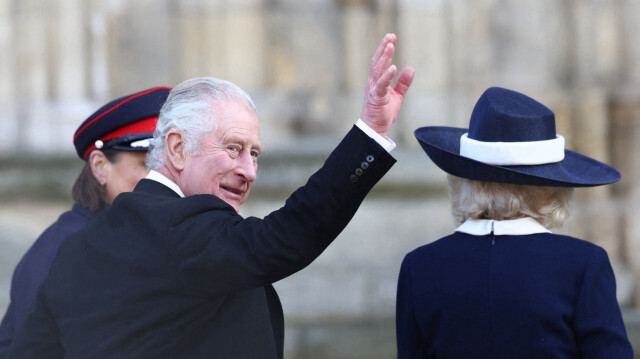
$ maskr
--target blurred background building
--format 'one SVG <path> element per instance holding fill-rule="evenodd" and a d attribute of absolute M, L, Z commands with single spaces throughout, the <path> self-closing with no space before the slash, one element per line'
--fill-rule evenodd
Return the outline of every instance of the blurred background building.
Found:
<path fill-rule="evenodd" d="M 393 153 L 399 162 L 369 196 L 341 237 L 310 267 L 276 284 L 286 313 L 286 359 L 395 357 L 394 309 L 396 280 L 401 260 L 406 252 L 452 231 L 453 223 L 449 216 L 444 174 L 432 165 L 413 137 L 414 128 L 429 125 L 466 126 L 475 101 L 488 86 L 501 86 L 520 91 L 545 103 L 556 113 L 558 132 L 567 138 L 568 147 L 613 165 L 623 173 L 623 181 L 608 187 L 576 190 L 576 203 L 571 220 L 559 231 L 603 245 L 612 260 L 618 281 L 618 296 L 633 343 L 640 342 L 640 205 L 640 161 L 634 159 L 640 149 L 640 0 L 98 0 L 0 0 L 0 314 L 5 311 L 12 269 L 33 240 L 71 204 L 70 188 L 82 165 L 73 152 L 72 137 L 77 126 L 101 105 L 122 95 L 158 85 L 173 86 L 190 77 L 213 76 L 233 81 L 252 95 L 258 107 L 263 143 L 267 149 L 252 196 L 242 209 L 243 215 L 262 216 L 283 205 L 286 195 L 306 181 L 359 116 L 370 57 L 386 31 L 398 33 L 396 64 L 415 66 L 416 77 L 391 137 L 399 144 Z"/>

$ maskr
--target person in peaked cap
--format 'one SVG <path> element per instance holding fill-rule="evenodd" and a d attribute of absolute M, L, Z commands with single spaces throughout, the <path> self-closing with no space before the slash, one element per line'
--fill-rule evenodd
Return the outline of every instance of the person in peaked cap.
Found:
<path fill-rule="evenodd" d="M 102 209 L 111 203 L 119 193 L 133 190 L 136 183 L 148 173 L 144 165 L 148 141 L 154 132 L 159 112 L 170 90 L 166 87 L 156 87 L 114 100 L 103 106 L 80 125 L 73 139 L 78 156 L 86 162 L 73 187 L 72 192 L 74 204 L 71 210 L 62 214 L 54 223 L 45 230 L 26 253 L 16 267 L 13 275 L 10 293 L 11 302 L 0 326 L 0 358 L 4 358 L 11 343 L 16 329 L 26 316 L 35 299 L 37 289 L 44 279 L 62 241 L 70 234 L 80 229 Z"/>
<path fill-rule="evenodd" d="M 144 165 L 146 153 L 156 125 L 160 109 L 171 89 L 167 87 L 157 87 L 128 95 L 110 102 L 98 110 L 80 125 L 74 136 L 74 143 L 78 156 L 85 160 L 85 165 L 73 189 L 73 196 L 76 203 L 94 212 L 111 203 L 118 194 L 131 191 L 137 182 L 148 173 Z"/>
<path fill-rule="evenodd" d="M 544 105 L 525 95 L 508 89 L 493 87 L 484 92 L 473 109 L 468 129 L 431 126 L 416 129 L 415 136 L 430 159 L 448 174 L 449 192 L 454 220 L 459 227 L 450 235 L 416 249 L 406 255 L 400 269 L 397 292 L 396 321 L 398 358 L 537 358 L 603 358 L 631 359 L 633 355 L 616 298 L 615 278 L 606 252 L 596 245 L 579 239 L 551 233 L 548 229 L 561 225 L 567 216 L 573 187 L 600 186 L 618 181 L 622 176 L 612 167 L 564 148 L 564 138 L 556 133 L 554 113 Z"/>

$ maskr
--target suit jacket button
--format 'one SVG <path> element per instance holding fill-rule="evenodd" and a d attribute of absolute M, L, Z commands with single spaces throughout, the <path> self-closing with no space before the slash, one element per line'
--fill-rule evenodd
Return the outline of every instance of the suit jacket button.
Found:
<path fill-rule="evenodd" d="M 363 170 L 361 168 L 357 168 L 355 171 L 355 173 L 357 176 L 361 176 L 363 174 Z"/>
<path fill-rule="evenodd" d="M 361 164 L 361 168 L 363 169 L 367 169 L 369 167 L 369 163 L 367 162 L 362 162 Z"/>
<path fill-rule="evenodd" d="M 354 174 L 353 173 L 350 177 L 350 182 L 354 183 L 358 181 L 358 176 Z"/>
<path fill-rule="evenodd" d="M 374 161 L 374 157 L 373 155 L 369 155 L 366 157 L 366 161 L 370 163 Z"/>

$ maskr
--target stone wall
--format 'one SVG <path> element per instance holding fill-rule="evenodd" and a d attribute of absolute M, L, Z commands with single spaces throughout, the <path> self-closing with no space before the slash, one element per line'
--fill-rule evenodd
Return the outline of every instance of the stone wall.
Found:
<path fill-rule="evenodd" d="M 287 193 L 300 185 L 359 116 L 370 56 L 386 31 L 398 33 L 396 63 L 415 67 L 416 77 L 391 137 L 398 143 L 398 163 L 375 190 L 340 239 L 310 267 L 278 284 L 287 318 L 288 358 L 390 357 L 393 352 L 393 316 L 397 270 L 404 253 L 451 230 L 444 187 L 444 175 L 427 160 L 412 135 L 414 128 L 427 125 L 466 126 L 475 100 L 489 86 L 502 86 L 521 91 L 547 104 L 557 115 L 558 132 L 566 136 L 568 147 L 616 166 L 623 173 L 623 181 L 608 187 L 576 190 L 576 209 L 562 232 L 596 242 L 609 252 L 619 281 L 618 296 L 624 308 L 640 307 L 640 206 L 640 162 L 634 159 L 640 151 L 640 13 L 640 2 L 624 0 L 234 0 L 0 0 L 0 265 L 0 299 L 5 297 L 11 269 L 29 243 L 69 202 L 68 190 L 79 166 L 70 141 L 77 126 L 99 106 L 116 97 L 156 85 L 174 85 L 191 76 L 211 76 L 229 79 L 251 93 L 258 107 L 263 142 L 267 148 L 255 192 L 243 210 L 244 214 L 260 216 L 281 205 Z M 371 352 L 347 355 L 352 347 L 392 342 Z"/>

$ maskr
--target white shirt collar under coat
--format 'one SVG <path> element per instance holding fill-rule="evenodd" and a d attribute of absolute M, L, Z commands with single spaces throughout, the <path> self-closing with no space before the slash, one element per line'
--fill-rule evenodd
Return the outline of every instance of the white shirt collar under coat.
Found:
<path fill-rule="evenodd" d="M 155 181 L 159 182 L 168 187 L 178 194 L 181 197 L 185 197 L 184 193 L 183 193 L 178 185 L 157 171 L 151 170 L 147 176 L 146 175 L 146 179 L 154 180 Z"/>
<path fill-rule="evenodd" d="M 456 232 L 460 232 L 478 236 L 482 236 L 490 234 L 493 232 L 495 236 L 506 235 L 524 235 L 540 233 L 551 233 L 548 229 L 532 218 L 527 217 L 510 220 L 503 220 L 503 221 L 484 219 L 469 219 L 456 229 Z"/>

